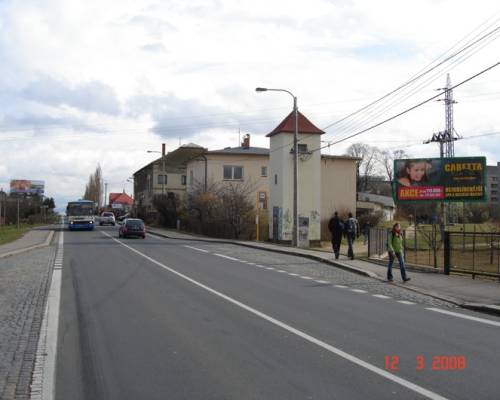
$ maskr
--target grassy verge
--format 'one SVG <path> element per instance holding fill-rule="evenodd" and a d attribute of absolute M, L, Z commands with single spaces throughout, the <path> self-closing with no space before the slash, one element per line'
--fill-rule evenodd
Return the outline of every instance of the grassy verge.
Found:
<path fill-rule="evenodd" d="M 14 225 L 0 226 L 0 245 L 8 243 L 16 240 L 22 237 L 28 231 L 35 227 L 35 225 L 22 224 L 19 229 Z"/>

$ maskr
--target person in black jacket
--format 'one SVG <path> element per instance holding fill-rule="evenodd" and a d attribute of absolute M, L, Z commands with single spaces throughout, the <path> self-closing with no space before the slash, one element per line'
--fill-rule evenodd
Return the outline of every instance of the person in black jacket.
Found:
<path fill-rule="evenodd" d="M 333 217 L 329 221 L 328 228 L 331 233 L 332 239 L 331 239 L 334 255 L 335 253 L 335 259 L 339 259 L 340 246 L 343 232 L 344 228 L 342 220 L 338 217 L 338 213 L 335 212 Z"/>

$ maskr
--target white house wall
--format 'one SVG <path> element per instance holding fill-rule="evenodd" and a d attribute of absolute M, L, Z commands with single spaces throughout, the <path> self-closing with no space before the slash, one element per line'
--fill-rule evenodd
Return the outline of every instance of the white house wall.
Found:
<path fill-rule="evenodd" d="M 280 240 L 288 241 L 292 240 L 293 222 L 293 153 L 290 152 L 293 146 L 293 134 L 282 133 L 271 137 L 270 172 L 269 176 L 270 196 L 269 219 L 270 223 L 270 237 L 273 237 L 273 207 L 280 207 Z M 298 211 L 299 217 L 307 217 L 309 221 L 308 240 L 320 240 L 320 184 L 321 180 L 320 165 L 320 151 L 314 151 L 307 160 L 302 160 L 299 156 L 298 169 Z M 299 144 L 306 144 L 309 150 L 319 149 L 320 145 L 320 134 L 298 134 Z M 275 184 L 275 174 L 278 174 L 278 184 Z"/>

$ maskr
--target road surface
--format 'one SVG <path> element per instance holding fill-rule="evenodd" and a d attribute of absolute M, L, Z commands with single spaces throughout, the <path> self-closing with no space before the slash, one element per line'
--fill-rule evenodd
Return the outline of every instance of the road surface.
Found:
<path fill-rule="evenodd" d="M 444 302 L 306 259 L 231 245 L 160 238 L 150 235 L 145 239 L 118 239 L 116 227 L 103 227 L 90 232 L 65 232 L 56 385 L 56 399 L 413 399 L 498 399 L 500 391 L 500 318 L 462 310 Z"/>

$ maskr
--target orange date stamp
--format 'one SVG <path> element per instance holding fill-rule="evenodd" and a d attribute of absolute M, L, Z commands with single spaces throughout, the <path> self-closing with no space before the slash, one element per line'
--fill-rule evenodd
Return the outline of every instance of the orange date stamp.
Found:
<path fill-rule="evenodd" d="M 417 371 L 422 371 L 428 369 L 435 371 L 457 371 L 467 369 L 467 364 L 466 357 L 463 355 L 437 355 L 430 357 L 426 357 L 422 355 L 417 355 L 415 358 L 415 367 Z M 385 369 L 389 371 L 399 371 L 400 367 L 400 357 L 397 355 L 387 355 L 384 357 Z"/>

